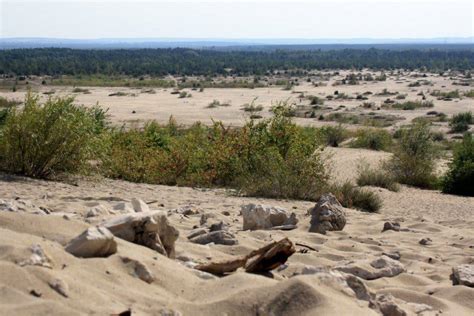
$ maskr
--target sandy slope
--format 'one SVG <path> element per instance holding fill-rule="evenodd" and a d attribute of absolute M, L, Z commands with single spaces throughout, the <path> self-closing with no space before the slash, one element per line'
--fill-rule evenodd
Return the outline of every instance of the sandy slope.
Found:
<path fill-rule="evenodd" d="M 368 308 L 367 302 L 358 300 L 331 282 L 324 282 L 313 275 L 290 277 L 304 266 L 334 266 L 345 260 L 356 260 L 379 255 L 383 252 L 399 251 L 406 271 L 398 276 L 365 282 L 373 292 L 392 294 L 409 314 L 432 315 L 471 315 L 474 311 L 474 289 L 463 286 L 453 286 L 449 278 L 453 266 L 465 263 L 474 263 L 474 198 L 459 197 L 405 187 L 398 193 L 376 188 L 383 199 L 384 206 L 379 214 L 368 214 L 348 209 L 348 222 L 343 231 L 324 235 L 308 233 L 309 219 L 305 214 L 312 202 L 237 197 L 224 190 L 207 190 L 140 184 L 109 180 L 81 181 L 74 185 L 28 179 L 3 175 L 0 181 L 0 199 L 8 200 L 18 198 L 52 210 L 52 215 L 34 215 L 23 213 L 0 212 L 0 312 L 5 315 L 86 314 L 109 315 L 131 308 L 134 315 L 154 314 L 163 315 L 171 311 L 191 315 L 376 315 L 375 311 Z M 170 212 L 169 220 L 181 233 L 176 245 L 178 259 L 188 258 L 198 263 L 221 259 L 246 253 L 267 243 L 288 236 L 292 241 L 309 245 L 317 250 L 302 253 L 300 245 L 290 259 L 286 268 L 276 271 L 273 278 L 239 272 L 226 277 L 207 280 L 200 278 L 196 271 L 184 266 L 180 260 L 171 260 L 149 249 L 119 240 L 118 253 L 107 258 L 79 259 L 62 250 L 66 242 L 102 218 L 93 218 L 88 224 L 83 216 L 90 208 L 99 204 L 111 209 L 122 201 L 129 202 L 134 196 L 149 202 L 152 209 L 170 210 L 188 205 L 198 210 L 200 214 L 187 216 Z M 251 202 L 280 206 L 296 213 L 300 221 L 295 231 L 242 231 L 242 218 L 239 214 L 240 205 Z M 229 224 L 231 232 L 235 233 L 239 242 L 237 246 L 208 245 L 204 246 L 191 243 L 185 238 L 188 232 L 199 223 L 201 214 L 212 214 L 211 222 L 221 220 Z M 367 151 L 344 149 L 333 149 L 337 155 L 334 168 L 348 176 L 356 174 L 353 163 L 361 154 L 376 162 L 383 155 Z M 144 262 L 156 276 L 156 281 L 149 285 L 133 276 L 121 259 L 122 255 Z M 39 243 L 54 262 L 52 269 L 36 266 L 21 266 L 17 263 L 30 256 L 29 246 Z M 53 279 L 61 279 L 68 286 L 68 298 L 63 297 L 47 285 Z M 398 220 L 408 232 L 381 231 L 386 220 Z M 434 242 L 423 247 L 418 240 L 428 237 Z M 39 299 L 29 294 L 32 289 L 43 294 Z M 77 215 L 69 219 L 63 217 L 64 213 Z"/>

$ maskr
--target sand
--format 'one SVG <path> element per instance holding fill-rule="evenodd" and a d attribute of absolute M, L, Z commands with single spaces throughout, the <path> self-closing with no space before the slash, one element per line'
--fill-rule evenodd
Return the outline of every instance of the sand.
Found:
<path fill-rule="evenodd" d="M 474 311 L 474 289 L 466 286 L 453 286 L 450 277 L 452 266 L 474 263 L 474 198 L 445 195 L 439 192 L 416 189 L 403 186 L 400 192 L 392 192 L 379 188 L 372 188 L 382 197 L 384 204 L 380 212 L 374 215 L 346 208 L 348 221 L 343 231 L 324 234 L 308 233 L 310 219 L 305 213 L 314 202 L 240 197 L 227 190 L 219 189 L 210 190 L 142 184 L 106 179 L 78 180 L 71 184 L 3 175 L 0 179 L 0 200 L 19 199 L 51 210 L 51 215 L 34 215 L 27 212 L 0 212 L 0 312 L 5 315 L 77 315 L 84 314 L 111 315 L 130 309 L 133 315 L 276 315 L 378 315 L 367 303 L 330 282 L 325 282 L 313 275 L 292 276 L 304 266 L 333 267 L 347 260 L 356 260 L 380 256 L 384 252 L 398 251 L 406 271 L 398 275 L 364 282 L 373 293 L 393 295 L 401 308 L 411 315 L 472 315 Z M 63 247 L 72 238 L 103 217 L 86 220 L 84 216 L 90 208 L 99 205 L 111 209 L 120 202 L 129 203 L 134 196 L 149 203 L 150 208 L 167 211 L 186 206 L 199 210 L 200 214 L 185 216 L 170 211 L 168 219 L 181 233 L 176 245 L 177 259 L 170 259 L 142 246 L 118 239 L 118 252 L 107 258 L 80 259 L 68 254 Z M 310 246 L 317 251 L 301 251 L 305 247 L 297 246 L 297 251 L 281 269 L 274 270 L 273 277 L 250 274 L 239 271 L 223 278 L 201 279 L 196 271 L 182 264 L 184 259 L 200 263 L 241 255 L 283 237 Z M 260 203 L 283 207 L 297 214 L 299 221 L 297 229 L 290 231 L 260 230 L 242 232 L 242 218 L 239 214 L 240 206 L 248 203 Z M 211 222 L 223 220 L 238 239 L 238 246 L 199 245 L 189 242 L 185 236 L 199 223 L 202 214 L 212 214 Z M 374 163 L 385 158 L 387 154 L 358 149 L 332 148 L 337 179 L 352 179 L 356 173 L 356 163 L 361 157 Z M 146 265 L 157 278 L 150 285 L 135 277 L 120 258 L 124 256 L 138 260 Z M 38 243 L 52 260 L 52 268 L 17 264 L 31 255 L 29 248 Z M 47 284 L 58 278 L 67 285 L 67 298 L 58 293 Z M 410 231 L 381 231 L 385 221 L 397 221 Z M 433 243 L 425 246 L 418 244 L 422 238 L 430 238 Z M 30 294 L 33 289 L 41 298 Z"/>
<path fill-rule="evenodd" d="M 213 120 L 222 121 L 225 125 L 242 126 L 249 118 L 249 113 L 242 111 L 242 106 L 252 102 L 255 98 L 255 104 L 261 104 L 264 108 L 259 114 L 264 117 L 271 117 L 270 108 L 275 102 L 288 100 L 289 104 L 304 105 L 309 105 L 309 101 L 299 98 L 300 93 L 307 95 L 313 95 L 323 98 L 329 95 L 333 95 L 336 90 L 340 93 L 344 93 L 355 98 L 357 93 L 372 92 L 367 101 L 355 100 L 337 100 L 325 101 L 325 105 L 331 107 L 334 111 L 341 105 L 346 106 L 337 112 L 358 110 L 365 113 L 374 112 L 374 110 L 359 108 L 363 102 L 373 102 L 379 107 L 386 98 L 395 99 L 395 96 L 381 96 L 375 95 L 385 89 L 391 92 L 397 92 L 407 95 L 405 100 L 395 100 L 401 102 L 409 100 L 422 100 L 418 93 L 424 92 L 428 101 L 434 101 L 434 107 L 407 111 L 382 109 L 375 112 L 381 115 L 391 114 L 403 118 L 396 125 L 410 124 L 413 118 L 425 115 L 429 111 L 442 112 L 449 116 L 461 112 L 474 110 L 474 99 L 470 98 L 454 99 L 450 101 L 442 101 L 430 95 L 429 91 L 437 90 L 444 91 L 452 91 L 457 89 L 461 91 L 468 91 L 473 88 L 452 84 L 460 79 L 456 77 L 443 77 L 436 74 L 429 74 L 425 77 L 413 77 L 421 74 L 414 72 L 404 72 L 402 76 L 396 74 L 388 77 L 387 81 L 362 81 L 357 85 L 344 85 L 332 86 L 335 82 L 344 78 L 350 72 L 341 70 L 340 75 L 332 76 L 330 80 L 324 82 L 326 86 L 316 87 L 299 77 L 300 85 L 294 86 L 292 90 L 284 90 L 280 87 L 271 87 L 250 89 L 238 88 L 207 88 L 202 92 L 186 89 L 182 90 L 192 94 L 191 98 L 180 98 L 175 94 L 171 94 L 172 88 L 165 89 L 155 88 L 155 94 L 142 93 L 142 89 L 122 87 L 86 87 L 91 93 L 73 93 L 73 87 L 63 86 L 44 86 L 33 80 L 30 85 L 33 91 L 39 92 L 44 100 L 47 96 L 44 92 L 55 91 L 55 96 L 75 95 L 77 103 L 91 106 L 98 103 L 101 107 L 109 109 L 110 119 L 116 124 L 126 124 L 154 120 L 165 124 L 172 115 L 180 124 L 189 125 L 199 121 L 211 125 Z M 16 92 L 1 90 L 0 95 L 10 99 L 23 100 L 26 91 L 23 87 Z M 320 126 L 332 122 L 322 122 L 315 118 L 294 118 L 299 125 Z M 408 87 L 408 84 L 420 80 L 430 80 L 433 86 Z M 206 107 L 214 100 L 230 104 L 230 106 L 211 108 Z M 108 96 L 117 92 L 123 92 L 129 94 L 125 96 Z M 442 130 L 447 130 L 447 123 L 437 123 Z"/>

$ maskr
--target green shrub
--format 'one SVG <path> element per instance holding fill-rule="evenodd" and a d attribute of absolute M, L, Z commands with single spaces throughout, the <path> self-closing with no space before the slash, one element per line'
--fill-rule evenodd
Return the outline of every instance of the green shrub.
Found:
<path fill-rule="evenodd" d="M 334 147 L 338 147 L 340 143 L 347 139 L 350 133 L 345 128 L 340 125 L 336 126 L 331 126 L 327 125 L 329 126 L 324 126 L 318 129 L 317 130 L 317 138 L 319 142 L 328 146 Z"/>
<path fill-rule="evenodd" d="M 448 193 L 469 196 L 474 196 L 474 139 L 471 134 L 466 134 L 461 144 L 457 145 L 454 149 L 453 161 L 450 164 L 449 169 L 442 181 L 442 190 L 444 193 Z"/>
<path fill-rule="evenodd" d="M 367 163 L 361 163 L 358 167 L 357 185 L 362 186 L 373 186 L 385 188 L 391 191 L 395 192 L 399 191 L 399 185 L 391 174 L 382 168 L 374 169 L 370 167 Z"/>
<path fill-rule="evenodd" d="M 439 153 L 438 148 L 433 142 L 429 124 L 425 122 L 418 122 L 408 128 L 399 129 L 399 142 L 395 148 L 393 156 L 386 165 L 387 170 L 390 170 L 397 182 L 409 185 L 425 188 L 433 188 L 436 184 L 437 179 L 434 173 L 435 169 L 435 161 Z"/>
<path fill-rule="evenodd" d="M 379 211 L 383 204 L 381 198 L 375 193 L 366 189 L 360 188 L 348 181 L 347 181 L 342 184 L 334 184 L 331 186 L 330 190 L 335 196 L 341 204 L 343 206 L 349 208 L 356 208 L 362 211 L 373 213 Z"/>
<path fill-rule="evenodd" d="M 25 105 L 23 109 L 12 108 L 5 122 L 0 143 L 0 161 L 2 169 L 8 172 L 41 178 L 47 178 L 62 172 L 77 172 L 82 171 L 89 165 L 89 159 L 95 158 L 98 151 L 99 137 L 106 123 L 102 121 L 105 116 L 104 111 L 97 109 L 90 109 L 72 104 L 74 99 L 70 97 L 64 98 L 51 98 L 43 104 L 39 104 L 39 97 L 28 94 L 25 100 Z"/>
<path fill-rule="evenodd" d="M 462 112 L 464 113 L 459 113 L 453 116 L 451 119 L 449 124 L 451 128 L 451 132 L 456 133 L 462 133 L 468 130 L 469 130 L 469 126 L 470 124 L 474 124 L 474 118 L 472 114 L 472 112 Z"/>
<path fill-rule="evenodd" d="M 375 150 L 383 150 L 387 151 L 391 148 L 392 144 L 392 137 L 388 131 L 382 129 L 368 128 L 363 129 L 359 129 L 356 133 L 356 138 L 350 143 L 351 147 L 358 148 L 365 148 Z"/>

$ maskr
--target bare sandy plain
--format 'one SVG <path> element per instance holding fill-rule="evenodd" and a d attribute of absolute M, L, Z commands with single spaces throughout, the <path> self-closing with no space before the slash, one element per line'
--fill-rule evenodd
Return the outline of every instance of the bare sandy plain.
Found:
<path fill-rule="evenodd" d="M 53 86 L 31 85 L 33 91 L 40 93 L 43 98 L 48 98 L 43 93 L 54 92 L 53 96 L 74 95 L 78 104 L 89 106 L 98 104 L 104 108 L 108 108 L 111 120 L 118 124 L 155 120 L 165 124 L 172 115 L 180 124 L 189 125 L 199 121 L 206 124 L 211 124 L 213 120 L 222 122 L 227 125 L 242 126 L 249 118 L 249 113 L 243 111 L 243 104 L 250 104 L 255 98 L 255 104 L 263 105 L 263 110 L 257 113 L 264 117 L 271 117 L 270 107 L 278 101 L 285 101 L 296 106 L 309 106 L 310 101 L 300 95 L 308 96 L 313 95 L 325 100 L 324 105 L 325 113 L 343 113 L 356 114 L 374 112 L 378 115 L 394 115 L 402 118 L 394 125 L 409 124 L 413 118 L 426 115 L 429 110 L 445 113 L 449 117 L 456 113 L 474 110 L 474 98 L 465 97 L 448 101 L 439 100 L 429 94 L 436 90 L 444 92 L 458 90 L 462 93 L 469 90 L 473 87 L 454 85 L 461 78 L 432 74 L 422 77 L 420 73 L 411 73 L 407 72 L 402 75 L 395 74 L 388 77 L 386 81 L 361 81 L 355 85 L 333 85 L 344 79 L 350 72 L 342 71 L 337 75 L 332 75 L 328 81 L 319 81 L 325 85 L 317 87 L 299 77 L 300 84 L 294 86 L 289 90 L 285 90 L 280 87 L 270 87 L 250 89 L 246 88 L 207 88 L 202 92 L 186 89 L 180 90 L 191 94 L 191 97 L 181 98 L 176 94 L 171 94 L 174 88 L 154 88 L 152 94 L 142 92 L 150 89 L 118 87 L 85 87 L 90 93 L 73 93 L 73 86 Z M 372 102 L 379 108 L 387 98 L 397 102 L 421 100 L 420 93 L 424 93 L 427 101 L 433 101 L 435 107 L 412 110 L 374 109 L 360 108 L 363 102 Z M 317 116 L 313 118 L 294 118 L 298 124 L 310 126 L 320 126 L 334 122 L 319 121 Z M 14 92 L 0 90 L 0 96 L 20 101 L 24 100 L 25 88 Z M 354 98 L 349 100 L 339 99 L 327 100 L 326 96 L 334 96 L 334 91 Z M 404 100 L 397 100 L 395 95 L 379 95 L 385 88 L 389 92 L 407 96 Z M 425 80 L 431 84 L 417 87 L 409 87 L 409 83 Z M 230 106 L 207 107 L 214 99 Z M 364 101 L 355 99 L 357 95 L 371 92 Z M 109 96 L 118 92 L 126 93 L 124 96 Z M 447 124 L 439 124 L 444 130 Z M 371 73 L 375 76 L 380 73 Z"/>
<path fill-rule="evenodd" d="M 383 315 L 472 315 L 474 311 L 474 288 L 462 285 L 454 285 L 450 277 L 453 268 L 463 264 L 474 264 L 474 198 L 445 195 L 437 191 L 420 190 L 403 186 L 399 193 L 372 187 L 383 198 L 383 206 L 379 213 L 370 214 L 346 208 L 347 223 L 342 231 L 331 231 L 325 235 L 308 232 L 311 220 L 306 211 L 315 204 L 305 201 L 277 200 L 236 196 L 232 191 L 217 189 L 199 189 L 140 184 L 104 179 L 78 180 L 73 183 L 50 182 L 0 174 L 0 199 L 18 207 L 16 212 L 0 211 L 0 315 L 115 315 L 128 310 L 133 315 L 376 315 L 381 313 L 335 272 L 338 266 L 351 264 L 368 269 L 364 261 L 385 258 L 387 253 L 403 267 L 403 272 L 395 275 L 360 280 L 372 295 L 385 298 L 398 307 L 390 310 Z M 191 91 L 193 97 L 181 99 L 170 93 L 172 89 L 156 89 L 156 94 L 140 93 L 140 89 L 89 87 L 91 94 L 77 94 L 77 101 L 86 105 L 99 104 L 110 109 L 111 118 L 117 124 L 154 119 L 165 123 L 172 114 L 179 123 L 190 124 L 198 120 L 209 124 L 213 118 L 235 126 L 242 125 L 247 118 L 240 106 L 256 98 L 265 108 L 261 115 L 267 116 L 271 102 L 289 98 L 299 103 L 298 94 L 278 88 L 236 89 L 206 89 L 202 92 Z M 78 258 L 65 251 L 64 247 L 73 238 L 89 227 L 100 224 L 104 220 L 132 212 L 131 198 L 143 199 L 151 209 L 167 211 L 169 222 L 179 231 L 175 259 L 164 256 L 151 249 L 117 238 L 118 252 L 106 258 Z M 224 277 L 218 277 L 192 269 L 195 264 L 223 260 L 242 255 L 286 236 L 296 244 L 296 251 L 285 264 L 266 276 L 248 273 L 241 270 Z M 407 99 L 418 99 L 417 92 L 437 88 L 447 91 L 464 88 L 452 85 L 453 79 L 432 76 L 433 86 L 409 88 L 407 83 L 417 80 L 389 78 L 386 82 L 374 82 L 352 86 L 333 86 L 317 87 L 307 84 L 298 85 L 294 90 L 323 97 L 337 90 L 351 95 L 368 91 L 377 93 L 385 89 L 407 94 Z M 241 206 L 250 203 L 263 204 L 285 208 L 289 213 L 294 212 L 299 221 L 295 230 L 243 230 Z M 391 154 L 360 149 L 330 148 L 333 159 L 333 177 L 339 180 L 354 179 L 358 160 L 362 158 L 374 165 Z M 191 243 L 186 236 L 197 227 L 207 227 L 220 221 L 224 222 L 239 243 L 233 245 Z M 433 99 L 435 106 L 430 109 L 450 114 L 472 110 L 473 100 L 467 98 L 451 101 L 437 100 L 426 93 L 428 100 Z M 150 284 L 140 279 L 124 258 L 138 260 L 155 278 Z M 47 258 L 45 265 L 35 265 L 33 259 L 35 245 L 39 245 Z M 349 109 L 359 107 L 361 101 L 351 100 L 326 101 L 334 107 L 343 104 Z M 426 113 L 428 109 L 409 111 L 392 111 L 409 119 Z M 402 231 L 381 231 L 386 221 L 400 223 Z M 214 99 L 224 102 L 230 101 L 231 106 L 207 109 L 207 105 Z M 306 125 L 328 124 L 311 118 L 297 118 L 298 123 Z M 21 99 L 25 91 L 1 92 L 2 96 Z M 57 95 L 71 95 L 72 87 L 54 87 Z M 136 93 L 137 96 L 112 97 L 108 95 L 118 91 Z M 371 95 L 368 101 L 380 103 L 387 98 Z M 93 216 L 88 215 L 94 207 L 105 211 Z M 333 272 L 311 273 L 323 267 Z M 52 87 L 38 87 L 39 91 L 50 91 Z"/>

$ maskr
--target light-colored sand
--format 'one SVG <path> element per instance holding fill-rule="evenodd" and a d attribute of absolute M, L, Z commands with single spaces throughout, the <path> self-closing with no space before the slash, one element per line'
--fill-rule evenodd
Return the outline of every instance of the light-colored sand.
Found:
<path fill-rule="evenodd" d="M 414 78 L 410 76 L 415 73 L 406 73 L 400 77 L 393 75 L 383 82 L 374 81 L 368 82 L 361 81 L 359 85 L 343 85 L 333 86 L 334 82 L 343 78 L 349 71 L 341 71 L 341 75 L 332 77 L 326 86 L 316 87 L 300 78 L 301 85 L 294 87 L 292 91 L 286 91 L 279 87 L 248 89 L 232 89 L 208 88 L 202 92 L 183 89 L 192 94 L 192 98 L 180 98 L 175 94 L 170 94 L 174 89 L 154 89 L 156 94 L 141 93 L 141 89 L 121 87 L 87 87 L 92 94 L 72 93 L 73 87 L 62 87 L 33 85 L 33 90 L 41 93 L 54 90 L 56 95 L 75 95 L 77 103 L 91 106 L 97 103 L 104 108 L 109 108 L 109 113 L 113 121 L 120 124 L 136 121 L 156 120 L 163 123 L 167 122 L 171 114 L 179 123 L 187 125 L 200 121 L 207 124 L 211 124 L 213 120 L 219 120 L 228 125 L 239 126 L 249 119 L 249 114 L 242 111 L 242 106 L 256 98 L 256 104 L 264 105 L 264 110 L 259 113 L 264 117 L 270 117 L 269 109 L 273 103 L 286 100 L 295 104 L 309 104 L 308 100 L 298 98 L 301 92 L 307 95 L 314 95 L 323 98 L 329 95 L 333 95 L 336 90 L 356 98 L 356 93 L 363 93 L 369 91 L 373 93 L 366 102 L 373 102 L 379 107 L 388 97 L 394 100 L 395 96 L 376 96 L 385 88 L 389 91 L 407 95 L 406 100 L 397 100 L 401 102 L 408 100 L 421 100 L 418 92 L 424 92 L 428 100 L 432 100 L 435 104 L 434 108 L 405 111 L 397 110 L 378 110 L 377 114 L 392 114 L 406 118 L 397 124 L 409 124 L 413 118 L 425 115 L 429 111 L 443 112 L 449 116 L 460 112 L 474 110 L 474 99 L 470 98 L 455 99 L 451 101 L 442 101 L 430 96 L 428 91 L 438 90 L 443 91 L 452 91 L 458 89 L 462 92 L 473 88 L 453 85 L 457 78 L 452 79 L 433 74 L 425 78 Z M 349 111 L 357 108 L 365 101 L 355 100 L 338 100 L 326 101 L 325 105 L 336 109 L 343 104 Z M 296 122 L 302 125 L 320 126 L 329 122 L 320 122 L 315 118 L 295 118 Z M 25 90 L 10 92 L 2 90 L 0 96 L 20 100 L 24 98 Z M 418 80 L 428 80 L 432 82 L 433 86 L 408 87 L 408 84 Z M 206 108 L 214 99 L 231 106 L 212 108 Z M 137 96 L 108 96 L 116 92 L 125 92 Z M 447 123 L 443 123 L 439 126 L 445 127 Z M 367 113 L 374 110 L 362 110 Z M 47 98 L 46 94 L 41 97 Z"/>
<path fill-rule="evenodd" d="M 109 315 L 131 308 L 134 315 L 165 315 L 164 310 L 178 311 L 186 315 L 376 315 L 375 311 L 368 308 L 368 304 L 311 275 L 291 277 L 292 273 L 305 265 L 332 267 L 346 259 L 361 259 L 397 250 L 407 271 L 395 277 L 366 281 L 367 286 L 375 293 L 389 293 L 403 301 L 401 307 L 411 314 L 424 303 L 433 309 L 420 315 L 472 315 L 474 311 L 474 289 L 464 286 L 453 286 L 449 278 L 453 266 L 466 263 L 474 263 L 474 198 L 459 197 L 405 187 L 396 193 L 373 187 L 383 197 L 384 205 L 379 214 L 369 214 L 347 209 L 348 223 L 342 232 L 330 232 L 326 235 L 308 233 L 309 219 L 305 214 L 312 202 L 237 197 L 224 190 L 208 190 L 129 183 L 121 181 L 101 180 L 96 182 L 80 181 L 75 185 L 4 176 L 0 179 L 0 199 L 13 199 L 28 200 L 53 211 L 52 215 L 0 212 L 0 315 L 65 315 L 86 314 Z M 187 257 L 196 262 L 206 262 L 244 254 L 269 242 L 287 236 L 293 241 L 314 247 L 317 251 L 297 252 L 289 260 L 287 269 L 276 271 L 273 278 L 239 272 L 227 277 L 211 280 L 202 280 L 193 270 L 182 265 L 179 260 L 171 260 L 149 249 L 119 240 L 118 253 L 107 258 L 78 259 L 63 250 L 63 245 L 90 225 L 84 221 L 83 215 L 92 207 L 100 204 L 110 208 L 122 201 L 129 202 L 134 196 L 150 202 L 150 208 L 167 210 L 190 205 L 200 210 L 201 214 L 187 217 L 171 212 L 168 220 L 181 232 L 176 245 L 178 258 Z M 240 205 L 251 202 L 284 207 L 296 213 L 299 220 L 298 229 L 291 231 L 242 231 L 242 218 L 239 214 Z M 221 220 L 229 224 L 239 241 L 237 246 L 208 245 L 202 246 L 189 242 L 185 236 L 195 225 L 199 226 L 200 215 L 206 213 L 214 214 L 211 222 Z M 375 162 L 386 155 L 365 150 L 334 149 L 334 169 L 348 178 L 355 176 L 355 162 L 363 155 L 367 160 Z M 131 275 L 119 257 L 126 256 L 144 262 L 156 276 L 156 282 L 148 284 Z M 35 266 L 21 266 L 16 264 L 31 255 L 28 248 L 33 244 L 40 244 L 53 261 L 53 269 Z M 47 283 L 56 278 L 63 280 L 68 286 L 68 298 L 63 297 L 49 287 Z M 410 232 L 381 232 L 384 221 L 397 220 Z M 66 220 L 57 212 L 78 214 L 76 219 Z M 429 237 L 434 243 L 424 247 L 418 243 L 420 239 Z M 43 293 L 40 298 L 29 295 L 31 290 Z M 228 211 L 230 216 L 223 215 L 222 211 Z"/>

